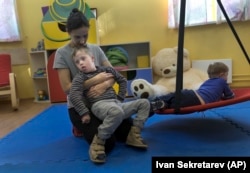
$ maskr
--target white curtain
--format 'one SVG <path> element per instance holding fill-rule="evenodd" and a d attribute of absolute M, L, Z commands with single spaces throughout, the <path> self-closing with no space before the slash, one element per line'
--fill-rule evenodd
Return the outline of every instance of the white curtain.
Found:
<path fill-rule="evenodd" d="M 225 18 L 219 7 L 217 3 L 217 0 L 186 0 L 186 5 L 185 22 L 185 26 L 189 26 L 202 25 L 214 23 L 220 23 L 225 21 Z M 250 0 L 221 0 L 225 10 L 226 10 L 227 14 L 231 21 L 248 20 L 250 19 Z M 168 27 L 171 28 L 178 28 L 179 22 L 180 6 L 181 0 L 168 0 Z"/>
<path fill-rule="evenodd" d="M 15 0 L 0 0 L 0 42 L 4 42 L 19 41 L 21 40 L 20 35 L 16 10 L 16 5 Z"/>

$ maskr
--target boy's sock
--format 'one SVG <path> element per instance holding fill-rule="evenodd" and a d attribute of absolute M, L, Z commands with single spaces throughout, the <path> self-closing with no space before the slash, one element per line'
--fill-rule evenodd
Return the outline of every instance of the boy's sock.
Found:
<path fill-rule="evenodd" d="M 167 106 L 167 104 L 162 100 L 157 100 L 152 102 L 151 103 L 151 107 L 152 111 L 155 111 L 166 108 Z"/>

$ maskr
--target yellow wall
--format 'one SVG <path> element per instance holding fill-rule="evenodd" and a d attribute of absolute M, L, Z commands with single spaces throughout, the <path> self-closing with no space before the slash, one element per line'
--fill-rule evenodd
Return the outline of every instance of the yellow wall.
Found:
<path fill-rule="evenodd" d="M 173 47 L 178 45 L 178 30 L 172 29 L 168 29 L 167 24 L 167 0 L 138 0 L 134 1 L 122 0 L 107 0 L 103 1 L 99 0 L 85 0 L 91 8 L 97 8 L 99 29 L 100 43 L 105 44 L 131 42 L 150 41 L 151 47 L 151 55 L 153 55 L 162 48 L 169 47 Z M 237 87 L 250 86 L 250 67 L 241 50 L 228 25 L 225 23 L 218 25 L 215 24 L 203 26 L 190 27 L 185 29 L 185 38 L 184 47 L 189 50 L 191 59 L 205 59 L 228 58 L 233 58 L 233 87 Z M 41 7 L 49 4 L 51 0 L 37 0 L 33 1 L 27 0 L 18 0 L 17 2 L 21 28 L 23 35 L 23 41 L 19 43 L 0 43 L 0 46 L 5 48 L 12 47 L 23 47 L 29 50 L 33 47 L 36 47 L 37 42 L 43 38 L 40 28 L 40 24 L 42 17 Z M 34 96 L 32 80 L 28 72 L 29 65 L 21 65 L 13 67 L 14 72 L 17 72 L 18 85 L 21 98 L 29 98 Z M 234 22 L 233 24 L 247 52 L 250 54 L 250 42 L 248 41 L 250 37 L 250 33 L 249 29 L 250 25 L 250 21 L 246 22 Z"/>

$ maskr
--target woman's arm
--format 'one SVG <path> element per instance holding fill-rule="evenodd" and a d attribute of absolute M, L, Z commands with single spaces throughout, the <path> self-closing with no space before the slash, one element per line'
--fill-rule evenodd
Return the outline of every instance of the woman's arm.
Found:
<path fill-rule="evenodd" d="M 88 86 L 90 86 L 90 89 L 87 95 L 89 96 L 87 97 L 96 97 L 100 95 L 105 92 L 107 88 L 112 87 L 114 85 L 115 81 L 112 74 L 110 73 L 103 73 L 106 75 L 102 76 L 100 76 L 104 74 L 101 74 L 101 73 L 94 77 L 96 77 L 96 78 L 100 77 L 100 79 L 98 79 L 92 83 L 93 84 Z M 102 62 L 102 66 L 107 66 L 112 67 L 112 66 L 108 60 Z M 94 80 L 95 80 L 95 78 L 91 78 Z M 95 83 L 94 86 L 93 83 L 94 83 Z"/>
<path fill-rule="evenodd" d="M 110 79 L 111 78 L 113 78 L 113 75 L 111 73 L 101 72 L 103 73 L 99 73 L 99 74 L 84 82 L 84 84 L 83 84 L 85 88 L 89 88 L 96 85 L 101 84 L 106 81 Z"/>
<path fill-rule="evenodd" d="M 99 96 L 107 90 L 107 88 L 111 87 L 113 86 L 115 82 L 114 78 L 109 78 L 109 79 L 103 82 L 91 87 L 87 95 L 89 97 L 97 97 Z"/>
<path fill-rule="evenodd" d="M 57 69 L 58 74 L 60 83 L 63 90 L 66 94 L 70 94 L 69 93 L 71 87 L 71 83 L 70 70 L 68 69 Z"/>
<path fill-rule="evenodd" d="M 100 84 L 106 81 L 106 80 L 110 80 L 108 79 L 114 77 L 112 76 L 114 75 L 110 74 L 103 72 L 104 73 L 100 73 L 94 77 L 86 81 L 85 80 L 84 86 L 85 88 L 89 88 L 96 85 Z M 112 67 L 112 66 L 108 60 L 106 60 L 102 62 L 101 66 Z"/>
<path fill-rule="evenodd" d="M 85 80 L 84 87 L 89 88 L 91 87 L 89 96 L 98 95 L 101 93 L 103 93 L 108 87 L 113 86 L 114 82 L 113 76 L 112 74 L 103 72 L 104 73 L 99 74 L 96 76 L 86 81 Z M 58 74 L 59 78 L 60 84 L 63 90 L 66 94 L 69 94 L 72 82 L 71 80 L 70 73 L 69 69 L 57 69 Z"/>
<path fill-rule="evenodd" d="M 102 64 L 102 66 L 111 67 L 112 67 L 111 63 L 107 60 L 108 61 L 103 61 Z"/>

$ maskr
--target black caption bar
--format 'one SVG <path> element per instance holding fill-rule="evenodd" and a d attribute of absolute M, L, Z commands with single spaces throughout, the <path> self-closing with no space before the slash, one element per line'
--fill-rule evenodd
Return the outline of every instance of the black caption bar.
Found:
<path fill-rule="evenodd" d="M 152 173 L 165 172 L 176 172 L 177 170 L 181 171 L 188 171 L 188 169 L 194 171 L 201 171 L 201 169 L 207 169 L 205 170 L 214 169 L 222 173 L 241 172 L 249 173 L 250 171 L 250 157 L 152 157 Z"/>

